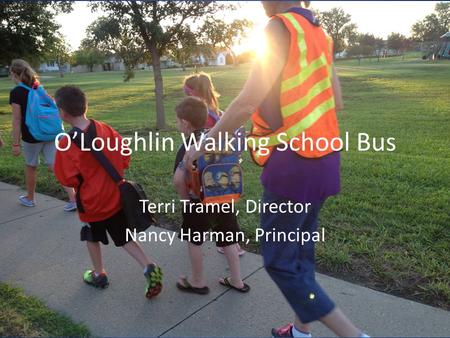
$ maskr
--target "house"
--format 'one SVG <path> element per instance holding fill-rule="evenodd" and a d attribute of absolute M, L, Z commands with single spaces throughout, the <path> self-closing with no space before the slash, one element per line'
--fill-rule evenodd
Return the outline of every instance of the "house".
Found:
<path fill-rule="evenodd" d="M 337 53 L 335 53 L 335 58 L 337 59 L 342 58 L 346 58 L 348 54 L 349 53 L 345 50 Z"/>
<path fill-rule="evenodd" d="M 59 71 L 65 72 L 69 72 L 71 71 L 71 67 L 69 63 L 65 63 L 64 65 L 59 66 L 57 62 L 55 60 L 51 60 L 40 64 L 38 68 L 39 72 L 61 72 Z"/>
<path fill-rule="evenodd" d="M 39 69 L 40 72 L 57 72 L 59 71 L 59 67 L 57 63 L 54 61 L 48 61 L 44 63 L 42 63 L 40 64 Z"/>
<path fill-rule="evenodd" d="M 212 58 L 208 60 L 210 65 L 215 66 L 225 66 L 226 64 L 226 57 L 227 53 L 225 52 L 219 52 Z"/>
<path fill-rule="evenodd" d="M 170 58 L 166 56 L 161 56 L 160 60 L 161 68 L 163 69 L 168 68 L 172 68 L 179 67 L 180 65 L 176 63 Z M 149 69 L 152 69 L 152 66 L 149 66 Z"/>
<path fill-rule="evenodd" d="M 121 58 L 120 58 L 117 56 L 113 55 L 106 58 L 103 65 L 103 70 L 106 71 L 123 71 L 125 70 L 125 66 Z"/>
<path fill-rule="evenodd" d="M 192 59 L 194 59 L 194 63 L 197 63 L 202 65 L 217 66 L 224 66 L 228 63 L 226 63 L 228 52 L 224 51 L 220 51 L 216 53 L 213 53 L 209 56 L 203 55 L 205 54 L 200 54 L 197 56 Z"/>

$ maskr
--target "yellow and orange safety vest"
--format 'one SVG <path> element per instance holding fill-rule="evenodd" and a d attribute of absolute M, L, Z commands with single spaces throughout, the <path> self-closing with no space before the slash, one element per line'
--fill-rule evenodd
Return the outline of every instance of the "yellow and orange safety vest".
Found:
<path fill-rule="evenodd" d="M 315 25 L 306 18 L 296 12 L 288 12 L 274 16 L 283 21 L 291 36 L 288 59 L 283 71 L 281 85 L 280 102 L 282 118 L 282 126 L 276 130 L 272 130 L 262 117 L 258 109 L 252 116 L 253 127 L 249 138 L 257 139 L 248 143 L 253 160 L 259 165 L 264 166 L 277 145 L 281 144 L 280 139 L 286 142 L 292 141 L 294 149 L 302 148 L 296 151 L 298 155 L 308 158 L 320 158 L 332 152 L 331 148 L 323 150 L 307 147 L 300 147 L 302 135 L 315 141 L 319 138 L 327 139 L 329 145 L 332 139 L 339 137 L 339 131 L 335 108 L 335 104 L 332 81 L 333 42 L 320 26 Z M 270 138 L 264 152 L 252 145 L 259 144 L 257 138 Z M 282 137 L 283 132 L 287 135 Z"/>

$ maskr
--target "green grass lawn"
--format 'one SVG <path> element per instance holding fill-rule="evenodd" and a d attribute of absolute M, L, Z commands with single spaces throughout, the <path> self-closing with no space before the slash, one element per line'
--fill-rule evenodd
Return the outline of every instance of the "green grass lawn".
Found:
<path fill-rule="evenodd" d="M 450 62 L 426 62 L 415 59 L 398 57 L 385 60 L 348 60 L 337 63 L 345 100 L 345 111 L 339 116 L 341 132 L 347 131 L 351 134 L 350 151 L 342 154 L 342 193 L 327 201 L 321 215 L 321 225 L 326 227 L 326 242 L 317 246 L 319 270 L 378 289 L 446 308 L 450 308 L 450 215 L 450 94 L 449 90 Z M 86 91 L 90 103 L 89 116 L 108 122 L 125 135 L 137 130 L 143 132 L 151 130 L 155 124 L 152 72 L 142 71 L 129 83 L 123 83 L 121 73 L 68 74 L 63 80 L 55 76 L 41 80 L 51 94 L 60 86 L 67 83 L 76 84 Z M 150 198 L 158 203 L 177 198 L 170 182 L 175 152 L 138 152 L 133 155 L 133 161 L 127 177 L 143 184 Z M 248 65 L 235 68 L 206 68 L 222 96 L 220 100 L 222 107 L 226 107 L 243 85 L 249 70 Z M 179 70 L 164 70 L 165 104 L 168 128 L 160 134 L 180 139 L 175 130 L 174 107 L 183 96 L 182 79 L 187 74 Z M 396 152 L 355 152 L 355 138 L 360 131 L 375 137 L 395 137 Z M 23 159 L 10 156 L 10 146 L 0 151 L 0 180 L 23 185 Z M 8 79 L 0 79 L 0 131 L 9 144 L 11 118 L 8 97 L 12 84 Z M 244 199 L 258 199 L 262 193 L 259 178 L 260 170 L 244 154 L 245 194 Z M 46 170 L 41 167 L 38 191 L 63 197 L 62 191 Z M 243 229 L 251 238 L 258 223 L 257 215 L 240 213 L 239 218 Z M 164 223 L 178 224 L 180 214 L 163 216 Z M 259 250 L 254 242 L 251 249 Z"/>
<path fill-rule="evenodd" d="M 44 304 L 33 297 L 29 297 L 23 294 L 19 289 L 13 288 L 0 282 L 0 336 L 26 336 L 30 337 L 35 336 L 90 336 L 89 330 L 83 325 L 73 323 L 70 319 L 46 308 Z"/>

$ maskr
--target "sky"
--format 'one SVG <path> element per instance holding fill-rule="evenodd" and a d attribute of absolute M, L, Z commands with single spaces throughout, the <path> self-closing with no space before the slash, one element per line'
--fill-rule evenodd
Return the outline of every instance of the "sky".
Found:
<path fill-rule="evenodd" d="M 411 26 L 417 21 L 422 19 L 427 15 L 433 12 L 436 1 L 312 1 L 311 8 L 323 11 L 331 9 L 333 7 L 340 7 L 352 16 L 352 21 L 357 24 L 359 32 L 366 33 L 370 33 L 385 39 L 392 32 L 397 32 L 408 36 L 411 32 Z M 70 45 L 72 50 L 76 50 L 84 37 L 87 26 L 97 18 L 102 13 L 92 13 L 87 2 L 80 1 L 75 3 L 74 10 L 69 14 L 62 14 L 58 15 L 57 20 L 61 26 L 61 30 Z M 240 18 L 246 18 L 254 22 L 254 29 L 250 34 L 248 39 L 238 48 L 237 53 L 247 49 L 258 49 L 258 41 L 261 41 L 263 29 L 267 20 L 263 8 L 259 1 L 239 1 L 240 9 L 231 13 L 226 13 L 227 20 Z"/>

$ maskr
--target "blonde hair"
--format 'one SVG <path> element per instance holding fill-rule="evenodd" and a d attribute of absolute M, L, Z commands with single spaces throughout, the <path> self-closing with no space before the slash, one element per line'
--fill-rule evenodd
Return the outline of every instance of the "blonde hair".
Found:
<path fill-rule="evenodd" d="M 194 95 L 202 99 L 208 106 L 208 108 L 212 109 L 216 114 L 220 115 L 219 108 L 218 97 L 220 97 L 220 94 L 216 92 L 210 76 L 207 73 L 201 72 L 200 73 L 191 75 L 185 78 L 184 82 L 184 86 L 189 88 L 190 90 L 194 92 Z"/>
<path fill-rule="evenodd" d="M 37 74 L 34 70 L 29 64 L 29 63 L 24 60 L 20 59 L 16 59 L 14 60 L 13 60 L 11 65 L 10 72 L 13 73 L 18 76 L 19 80 L 26 85 L 30 87 L 32 87 L 37 81 L 38 83 L 39 78 Z"/>

